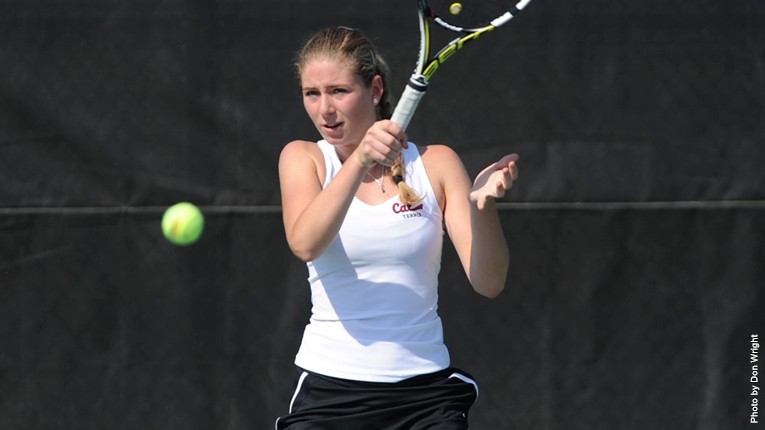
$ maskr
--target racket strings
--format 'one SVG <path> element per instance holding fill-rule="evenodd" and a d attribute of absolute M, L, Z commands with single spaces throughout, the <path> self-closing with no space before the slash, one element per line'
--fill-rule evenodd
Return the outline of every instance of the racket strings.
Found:
<path fill-rule="evenodd" d="M 513 8 L 515 2 L 511 1 L 491 0 L 466 0 L 462 1 L 448 0 L 429 0 L 428 5 L 431 17 L 438 18 L 449 26 L 458 27 L 469 29 L 480 28 L 489 25 L 490 22 Z"/>

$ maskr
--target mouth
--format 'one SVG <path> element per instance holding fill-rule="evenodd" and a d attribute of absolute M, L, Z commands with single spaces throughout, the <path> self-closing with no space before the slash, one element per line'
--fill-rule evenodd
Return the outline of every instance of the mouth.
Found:
<path fill-rule="evenodd" d="M 342 127 L 343 123 L 344 122 L 337 122 L 339 123 L 329 124 L 325 124 L 324 123 L 323 128 L 330 131 L 336 131 Z"/>

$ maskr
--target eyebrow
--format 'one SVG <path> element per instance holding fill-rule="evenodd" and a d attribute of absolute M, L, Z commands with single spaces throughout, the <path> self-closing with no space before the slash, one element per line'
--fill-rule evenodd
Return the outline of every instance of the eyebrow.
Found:
<path fill-rule="evenodd" d="M 352 86 L 348 84 L 331 84 L 324 87 L 322 88 L 328 90 L 339 88 L 348 88 Z M 302 91 L 309 90 L 318 90 L 321 88 L 314 86 L 301 86 Z"/>

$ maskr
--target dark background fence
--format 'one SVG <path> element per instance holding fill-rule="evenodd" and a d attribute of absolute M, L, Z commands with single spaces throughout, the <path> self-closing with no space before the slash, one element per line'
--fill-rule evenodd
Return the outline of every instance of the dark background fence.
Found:
<path fill-rule="evenodd" d="M 317 138 L 303 111 L 291 63 L 295 51 L 310 33 L 326 25 L 355 25 L 374 39 L 393 67 L 392 94 L 400 94 L 415 57 L 417 31 L 411 2 L 354 2 L 181 0 L 25 1 L 0 1 L 0 421 L 3 429 L 117 428 L 122 429 L 267 429 L 287 407 L 294 383 L 292 361 L 310 310 L 305 266 L 288 252 L 281 223 L 276 162 L 283 144 L 295 138 Z M 517 21 L 467 50 L 439 73 L 410 128 L 410 137 L 419 143 L 443 142 L 458 150 L 472 174 L 507 151 L 520 152 L 522 177 L 500 210 L 513 259 L 507 289 L 496 301 L 472 293 L 449 243 L 444 251 L 440 309 L 454 363 L 476 375 L 482 390 L 471 421 L 475 429 L 733 429 L 747 426 L 752 412 L 750 338 L 764 330 L 765 156 L 765 3 L 754 0 L 536 1 Z M 205 234 L 194 247 L 176 248 L 163 239 L 158 222 L 166 206 L 183 199 L 199 204 L 208 218 Z"/>

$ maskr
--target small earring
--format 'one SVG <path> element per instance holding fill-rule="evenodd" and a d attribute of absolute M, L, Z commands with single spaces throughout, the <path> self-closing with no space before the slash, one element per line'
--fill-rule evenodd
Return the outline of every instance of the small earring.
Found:
<path fill-rule="evenodd" d="M 373 102 L 375 106 L 376 105 L 379 103 L 379 99 L 377 98 L 373 98 Z"/>

